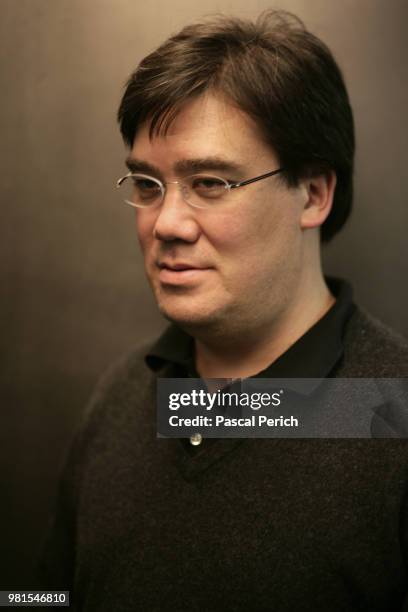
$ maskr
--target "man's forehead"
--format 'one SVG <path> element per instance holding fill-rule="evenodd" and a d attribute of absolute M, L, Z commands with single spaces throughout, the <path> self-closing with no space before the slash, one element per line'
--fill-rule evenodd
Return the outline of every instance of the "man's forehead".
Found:
<path fill-rule="evenodd" d="M 218 95 L 205 94 L 185 102 L 176 108 L 168 110 L 161 119 L 156 118 L 153 129 L 150 117 L 139 126 L 135 139 L 143 140 L 147 138 L 151 139 L 160 138 L 168 140 L 193 137 L 206 138 L 219 138 L 224 140 L 233 139 L 237 133 L 244 133 L 248 136 L 256 138 L 258 131 L 256 123 L 242 110 L 233 103 Z"/>
<path fill-rule="evenodd" d="M 128 161 L 144 161 L 159 167 L 163 166 L 180 173 L 205 170 L 215 170 L 239 172 L 245 171 L 264 156 L 266 165 L 273 163 L 274 153 L 271 147 L 266 144 L 263 134 L 257 125 L 248 115 L 231 103 L 222 98 L 207 95 L 186 103 L 178 112 L 163 132 L 151 134 L 149 121 L 141 125 L 135 136 L 131 154 Z M 137 169 L 141 170 L 141 163 Z"/>
<path fill-rule="evenodd" d="M 224 135 L 228 133 L 229 129 L 234 130 L 237 126 L 257 129 L 255 123 L 247 113 L 240 108 L 231 100 L 223 94 L 209 91 L 199 96 L 187 100 L 176 108 L 168 115 L 172 119 L 166 126 L 166 134 L 170 136 L 178 135 L 186 130 L 219 130 L 222 126 Z"/>

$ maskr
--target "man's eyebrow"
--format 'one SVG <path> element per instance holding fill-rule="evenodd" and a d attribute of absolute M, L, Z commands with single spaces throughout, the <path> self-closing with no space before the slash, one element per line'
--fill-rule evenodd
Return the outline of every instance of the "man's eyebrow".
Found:
<path fill-rule="evenodd" d="M 159 169 L 153 165 L 143 160 L 139 160 L 134 158 L 128 157 L 125 162 L 128 169 L 132 172 L 136 172 L 145 173 L 151 175 L 156 175 L 161 176 L 161 173 Z"/>
<path fill-rule="evenodd" d="M 210 171 L 230 172 L 244 174 L 243 166 L 233 161 L 215 156 L 201 158 L 189 158 L 180 160 L 174 164 L 173 169 L 177 174 L 183 174 Z M 126 165 L 131 172 L 138 172 L 145 173 L 156 176 L 163 176 L 158 168 L 148 162 L 130 157 L 126 159 Z"/>
<path fill-rule="evenodd" d="M 239 164 L 233 161 L 215 156 L 210 156 L 212 157 L 187 159 L 178 161 L 174 166 L 174 170 L 178 173 L 183 174 L 190 172 L 216 171 L 229 172 L 235 172 L 243 173 L 243 167 Z"/>

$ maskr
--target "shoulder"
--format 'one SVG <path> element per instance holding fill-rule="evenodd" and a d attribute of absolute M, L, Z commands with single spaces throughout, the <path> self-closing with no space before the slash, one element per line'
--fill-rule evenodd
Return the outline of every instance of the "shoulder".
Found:
<path fill-rule="evenodd" d="M 106 397 L 111 394 L 116 394 L 122 391 L 127 390 L 135 385 L 140 389 L 140 385 L 147 384 L 150 379 L 154 378 L 154 374 L 146 364 L 145 357 L 152 343 L 144 343 L 133 349 L 129 352 L 123 355 L 109 366 L 106 371 L 102 374 L 96 386 L 92 398 L 94 402 Z"/>
<path fill-rule="evenodd" d="M 122 356 L 107 368 L 98 381 L 81 417 L 77 431 L 77 437 L 84 444 L 97 435 L 100 430 L 116 432 L 118 428 L 124 428 L 136 419 L 142 421 L 146 412 L 152 409 L 152 400 L 156 385 L 157 375 L 146 365 L 145 356 L 152 343 L 145 343 Z"/>
<path fill-rule="evenodd" d="M 344 376 L 391 378 L 408 377 L 408 341 L 393 330 L 375 318 L 360 307 L 356 308 L 346 325 L 343 341 L 344 345 L 344 355 L 342 371 L 339 375 Z"/>

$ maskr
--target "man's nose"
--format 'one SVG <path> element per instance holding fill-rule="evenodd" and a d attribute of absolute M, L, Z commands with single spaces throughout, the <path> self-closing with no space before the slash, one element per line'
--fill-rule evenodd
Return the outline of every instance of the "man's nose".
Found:
<path fill-rule="evenodd" d="M 184 200 L 182 191 L 183 187 L 179 184 L 170 183 L 167 186 L 163 200 L 158 210 L 158 215 L 153 230 L 153 234 L 157 239 L 165 242 L 177 240 L 181 240 L 187 242 L 194 242 L 198 239 L 200 232 L 200 227 L 197 221 L 194 209 Z"/>

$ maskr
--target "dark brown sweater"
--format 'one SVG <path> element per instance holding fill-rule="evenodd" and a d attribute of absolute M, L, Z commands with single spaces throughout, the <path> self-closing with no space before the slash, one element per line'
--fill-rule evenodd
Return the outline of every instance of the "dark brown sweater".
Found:
<path fill-rule="evenodd" d="M 381 612 L 408 611 L 408 440 L 391 439 L 276 439 L 218 440 L 193 452 L 179 440 L 156 438 L 154 403 L 156 377 L 166 375 L 166 367 L 155 374 L 146 365 L 140 350 L 111 370 L 99 385 L 73 445 L 60 486 L 56 517 L 42 565 L 44 586 L 70 590 L 76 610 L 105 612 L 207 611 L 340 612 L 347 611 Z M 331 375 L 338 377 L 408 377 L 408 346 L 357 308 L 346 324 L 342 355 Z"/>

